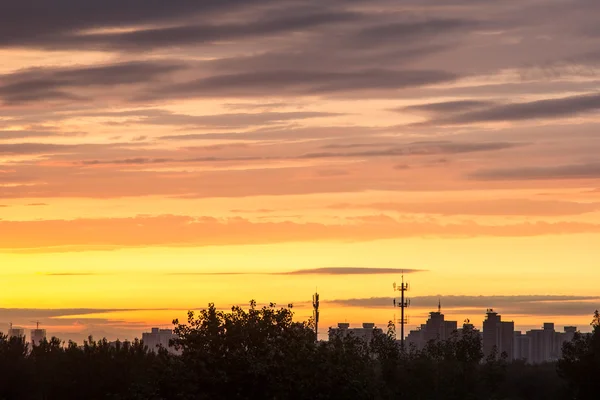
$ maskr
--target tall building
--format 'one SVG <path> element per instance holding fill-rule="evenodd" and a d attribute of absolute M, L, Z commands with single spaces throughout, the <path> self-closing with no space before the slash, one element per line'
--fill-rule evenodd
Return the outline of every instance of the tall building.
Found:
<path fill-rule="evenodd" d="M 492 309 L 488 309 L 486 313 L 486 318 L 483 323 L 483 352 L 486 357 L 490 355 L 495 349 L 499 358 L 504 352 L 507 356 L 507 360 L 512 361 L 514 357 L 514 322 L 502 321 L 501 316 Z"/>
<path fill-rule="evenodd" d="M 22 328 L 13 327 L 12 324 L 8 331 L 8 337 L 11 338 L 20 338 L 24 340 L 26 339 L 26 337 L 25 330 Z"/>
<path fill-rule="evenodd" d="M 563 342 L 568 342 L 572 341 L 577 331 L 577 327 L 573 326 L 564 326 L 564 331 L 562 335 Z"/>
<path fill-rule="evenodd" d="M 37 328 L 31 330 L 31 343 L 35 345 L 38 345 L 46 339 L 46 330 Z"/>
<path fill-rule="evenodd" d="M 531 339 L 528 335 L 524 334 L 520 331 L 514 331 L 514 360 L 522 360 L 526 362 L 530 362 L 531 358 Z"/>
<path fill-rule="evenodd" d="M 535 364 L 550 361 L 557 358 L 553 351 L 555 348 L 554 343 L 555 335 L 554 324 L 545 322 L 542 329 L 536 329 L 528 331 L 527 334 L 531 339 L 531 358 L 530 362 Z"/>
<path fill-rule="evenodd" d="M 572 340 L 578 328 L 571 326 L 564 326 L 564 332 L 556 332 L 553 323 L 544 323 L 542 329 L 534 329 L 527 332 L 526 334 L 530 341 L 531 350 L 530 353 L 529 362 L 535 364 L 554 361 L 558 360 L 562 355 L 562 346 L 564 343 Z"/>
<path fill-rule="evenodd" d="M 169 329 L 152 328 L 151 332 L 147 332 L 142 334 L 142 340 L 145 346 L 147 346 L 150 351 L 156 352 L 159 347 L 163 347 L 168 351 L 175 354 L 176 350 L 170 345 L 172 339 L 173 340 L 178 337 Z"/>
<path fill-rule="evenodd" d="M 329 328 L 329 341 L 337 337 L 341 337 L 343 338 L 351 334 L 354 337 L 359 338 L 369 344 L 376 332 L 382 334 L 383 334 L 383 330 L 379 328 L 376 328 L 374 323 L 363 323 L 361 328 L 350 328 L 350 323 L 338 323 L 338 328 Z"/>
<path fill-rule="evenodd" d="M 418 350 L 422 349 L 431 341 L 442 341 L 450 339 L 452 335 L 457 329 L 457 321 L 446 321 L 444 314 L 441 313 L 441 306 L 438 306 L 438 312 L 429 312 L 429 319 L 418 329 L 410 331 L 407 337 L 407 342 L 409 346 L 413 346 Z"/>

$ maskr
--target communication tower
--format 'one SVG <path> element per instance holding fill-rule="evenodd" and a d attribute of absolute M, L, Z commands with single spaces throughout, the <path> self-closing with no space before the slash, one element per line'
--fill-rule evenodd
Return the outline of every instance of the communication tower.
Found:
<path fill-rule="evenodd" d="M 318 341 L 318 333 L 319 313 L 319 295 L 316 291 L 313 297 L 313 315 L 315 326 L 315 340 Z"/>
<path fill-rule="evenodd" d="M 409 284 L 404 282 L 404 276 L 402 273 L 402 280 L 400 285 L 397 285 L 394 281 L 393 285 L 394 291 L 400 291 L 400 297 L 399 301 L 394 297 L 393 302 L 394 307 L 399 307 L 401 310 L 401 316 L 400 320 L 401 330 L 401 334 L 400 338 L 402 351 L 404 348 L 404 338 L 405 340 L 404 328 L 408 321 L 405 315 L 405 309 L 410 306 L 410 300 L 405 298 L 405 294 L 409 289 Z"/>

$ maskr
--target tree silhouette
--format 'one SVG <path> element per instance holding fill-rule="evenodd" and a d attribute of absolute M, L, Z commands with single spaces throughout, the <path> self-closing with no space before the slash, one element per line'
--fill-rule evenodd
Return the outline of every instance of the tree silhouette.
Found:
<path fill-rule="evenodd" d="M 186 323 L 174 321 L 177 338 L 173 343 L 181 353 L 171 354 L 164 349 L 151 353 L 141 341 L 109 343 L 106 339 L 96 340 L 90 337 L 80 345 L 53 338 L 30 347 L 20 338 L 9 338 L 0 334 L 0 400 L 41 400 L 100 399 L 125 400 L 259 399 L 263 400 L 344 399 L 386 400 L 390 399 L 431 400 L 491 399 L 508 400 L 597 399 L 597 378 L 600 374 L 600 314 L 595 312 L 592 323 L 593 333 L 588 335 L 577 333 L 573 342 L 564 344 L 562 359 L 557 363 L 530 365 L 522 361 L 508 362 L 506 357 L 483 359 L 480 333 L 467 324 L 447 340 L 431 341 L 420 351 L 413 347 L 401 351 L 391 322 L 386 333 L 374 331 L 370 343 L 352 335 L 334 337 L 329 341 L 316 342 L 312 323 L 295 321 L 290 306 L 280 307 L 273 303 L 261 308 L 252 300 L 248 308 L 234 307 L 226 311 L 218 310 L 213 303 L 199 313 L 189 312 Z"/>
<path fill-rule="evenodd" d="M 569 384 L 573 398 L 580 400 L 594 399 L 598 399 L 598 379 L 600 376 L 600 313 L 596 309 L 591 323 L 592 329 L 592 334 L 586 334 L 576 333 L 574 339 L 570 342 L 564 343 L 562 350 L 563 355 L 558 364 L 558 369 L 560 376 L 564 378 Z"/>

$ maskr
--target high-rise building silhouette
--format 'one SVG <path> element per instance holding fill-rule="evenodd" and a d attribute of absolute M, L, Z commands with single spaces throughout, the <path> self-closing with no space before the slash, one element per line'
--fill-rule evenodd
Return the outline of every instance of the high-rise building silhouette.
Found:
<path fill-rule="evenodd" d="M 26 338 L 25 330 L 23 328 L 13 327 L 12 323 L 11 322 L 8 332 L 8 337 L 11 338 L 19 338 L 25 340 Z"/>
<path fill-rule="evenodd" d="M 564 332 L 555 332 L 554 323 L 543 323 L 542 329 L 533 329 L 523 334 L 520 332 L 515 332 L 515 345 L 514 358 L 523 360 L 529 363 L 535 364 L 554 361 L 558 360 L 562 355 L 562 347 L 564 343 L 572 340 L 578 328 L 571 326 L 564 326 Z"/>
<path fill-rule="evenodd" d="M 147 332 L 142 334 L 142 340 L 145 346 L 147 346 L 150 351 L 156 352 L 161 347 L 162 347 L 172 353 L 176 352 L 174 348 L 170 345 L 171 341 L 177 338 L 173 331 L 169 329 L 152 328 L 151 332 Z"/>
<path fill-rule="evenodd" d="M 46 339 L 46 330 L 44 329 L 37 328 L 31 330 L 31 343 L 35 345 L 38 345 Z"/>
<path fill-rule="evenodd" d="M 486 357 L 490 356 L 495 350 L 498 358 L 504 354 L 510 362 L 514 357 L 514 322 L 504 321 L 501 320 L 501 315 L 497 313 L 492 309 L 488 309 L 486 313 L 486 318 L 483 323 L 483 352 Z"/>
<path fill-rule="evenodd" d="M 425 345 L 431 341 L 441 341 L 450 339 L 452 335 L 457 329 L 457 321 L 446 321 L 444 315 L 441 311 L 441 303 L 438 303 L 438 312 L 429 312 L 429 319 L 417 329 L 409 332 L 407 339 L 409 346 L 413 346 L 417 349 L 421 349 L 425 347 Z"/>
<path fill-rule="evenodd" d="M 525 334 L 520 331 L 514 331 L 514 360 L 522 360 L 528 362 L 531 360 L 531 350 L 532 352 L 531 344 L 532 338 L 526 334 Z"/>
<path fill-rule="evenodd" d="M 383 330 L 379 328 L 376 328 L 374 323 L 363 323 L 361 328 L 350 328 L 350 323 L 338 323 L 338 328 L 329 328 L 329 340 L 339 337 L 343 338 L 350 335 L 365 341 L 366 343 L 370 343 L 375 333 L 375 332 L 383 334 Z"/>

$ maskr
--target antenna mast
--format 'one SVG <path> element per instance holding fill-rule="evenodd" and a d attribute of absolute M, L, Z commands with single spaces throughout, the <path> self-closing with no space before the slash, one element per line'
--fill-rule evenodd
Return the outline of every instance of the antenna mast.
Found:
<path fill-rule="evenodd" d="M 398 302 L 395 297 L 393 300 L 394 307 L 400 307 L 401 311 L 401 316 L 400 320 L 401 328 L 401 333 L 400 338 L 402 351 L 404 351 L 404 338 L 405 340 L 404 327 L 407 323 L 407 319 L 405 316 L 405 309 L 410 306 L 410 300 L 405 298 L 405 292 L 409 290 L 409 284 L 404 282 L 404 275 L 402 272 L 402 278 L 401 285 L 397 286 L 395 281 L 393 285 L 394 291 L 400 291 L 400 301 Z"/>
<path fill-rule="evenodd" d="M 318 343 L 318 333 L 319 313 L 319 295 L 317 291 L 313 296 L 313 316 L 315 324 L 315 339 Z"/>

